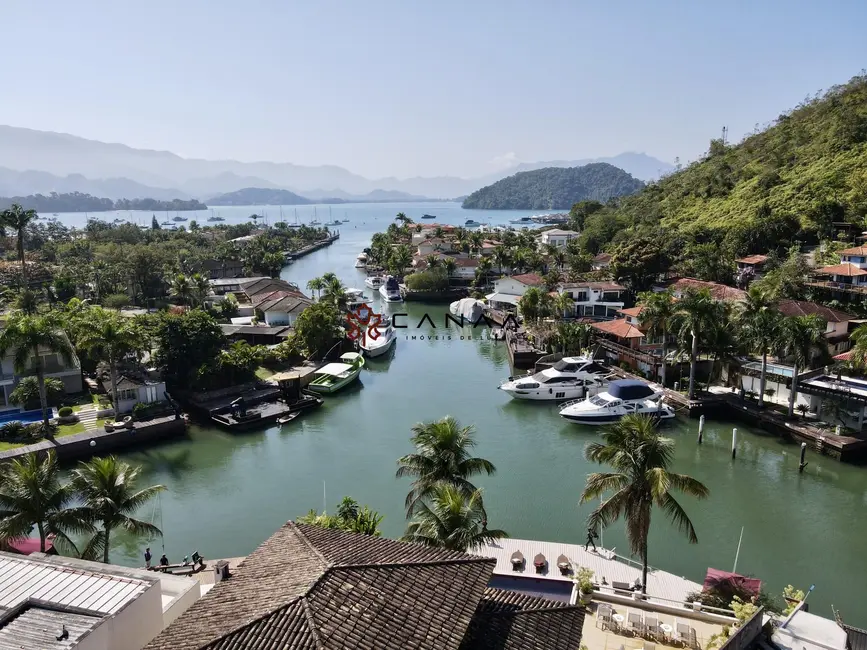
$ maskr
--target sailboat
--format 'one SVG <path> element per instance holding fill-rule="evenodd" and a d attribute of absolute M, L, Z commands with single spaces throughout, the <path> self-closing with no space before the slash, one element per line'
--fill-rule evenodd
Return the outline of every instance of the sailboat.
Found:
<path fill-rule="evenodd" d="M 337 226 L 341 225 L 342 222 L 339 220 L 333 220 L 332 215 L 332 209 L 329 205 L 329 221 L 323 225 L 328 226 Z"/>
<path fill-rule="evenodd" d="M 294 214 L 295 222 L 291 224 L 288 224 L 288 227 L 293 229 L 302 227 L 300 223 L 299 225 L 298 219 L 297 208 L 294 209 Z"/>
<path fill-rule="evenodd" d="M 317 218 L 317 213 L 315 205 L 314 207 L 314 218 L 310 223 L 311 226 L 321 225 Z"/>

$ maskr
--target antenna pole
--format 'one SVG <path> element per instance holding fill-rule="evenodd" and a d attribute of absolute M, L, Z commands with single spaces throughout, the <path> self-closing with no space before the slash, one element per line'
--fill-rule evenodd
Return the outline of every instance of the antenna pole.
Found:
<path fill-rule="evenodd" d="M 327 482 L 323 481 L 323 514 L 325 514 L 327 509 L 326 502 L 327 504 L 326 489 L 326 483 Z"/>
<path fill-rule="evenodd" d="M 744 527 L 742 526 L 738 544 L 735 557 L 733 569 L 732 573 L 736 573 L 737 566 L 742 539 L 743 535 Z"/>

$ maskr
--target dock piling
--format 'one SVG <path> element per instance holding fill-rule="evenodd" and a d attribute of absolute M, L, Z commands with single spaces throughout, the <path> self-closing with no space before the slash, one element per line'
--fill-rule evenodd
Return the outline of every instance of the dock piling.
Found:
<path fill-rule="evenodd" d="M 799 473 L 802 473 L 808 463 L 804 461 L 807 448 L 807 444 L 802 442 L 800 448 L 800 456 L 799 469 Z"/>
<path fill-rule="evenodd" d="M 703 430 L 705 422 L 705 415 L 701 415 L 699 419 L 698 434 L 698 444 L 701 445 L 703 440 Z"/>
<path fill-rule="evenodd" d="M 737 439 L 737 428 L 733 428 L 732 433 L 732 442 L 731 455 L 732 459 L 736 459 Z"/>

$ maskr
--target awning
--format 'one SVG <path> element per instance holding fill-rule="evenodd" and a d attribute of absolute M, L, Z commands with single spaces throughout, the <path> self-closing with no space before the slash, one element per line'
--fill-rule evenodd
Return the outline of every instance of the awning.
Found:
<path fill-rule="evenodd" d="M 730 594 L 744 593 L 754 595 L 758 595 L 761 589 L 761 580 L 726 571 L 708 568 L 706 576 L 703 585 L 703 591 L 713 591 Z"/>
<path fill-rule="evenodd" d="M 508 303 L 517 306 L 520 296 L 513 295 L 500 293 L 494 293 L 486 295 L 486 299 L 490 302 Z"/>

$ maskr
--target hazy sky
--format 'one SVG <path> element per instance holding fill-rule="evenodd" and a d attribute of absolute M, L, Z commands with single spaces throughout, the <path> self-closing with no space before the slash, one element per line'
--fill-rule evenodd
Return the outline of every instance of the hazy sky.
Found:
<path fill-rule="evenodd" d="M 579 1 L 439 0 L 430 1 L 146 0 L 7 0 L 0 2 L 3 43 L 0 65 L 0 122 L 175 152 L 185 156 L 339 165 L 367 176 L 480 175 L 519 161 L 585 158 L 639 150 L 669 161 L 695 159 L 726 124 L 735 140 L 816 91 L 844 82 L 867 65 L 867 0 L 713 2 L 704 0 Z"/>

